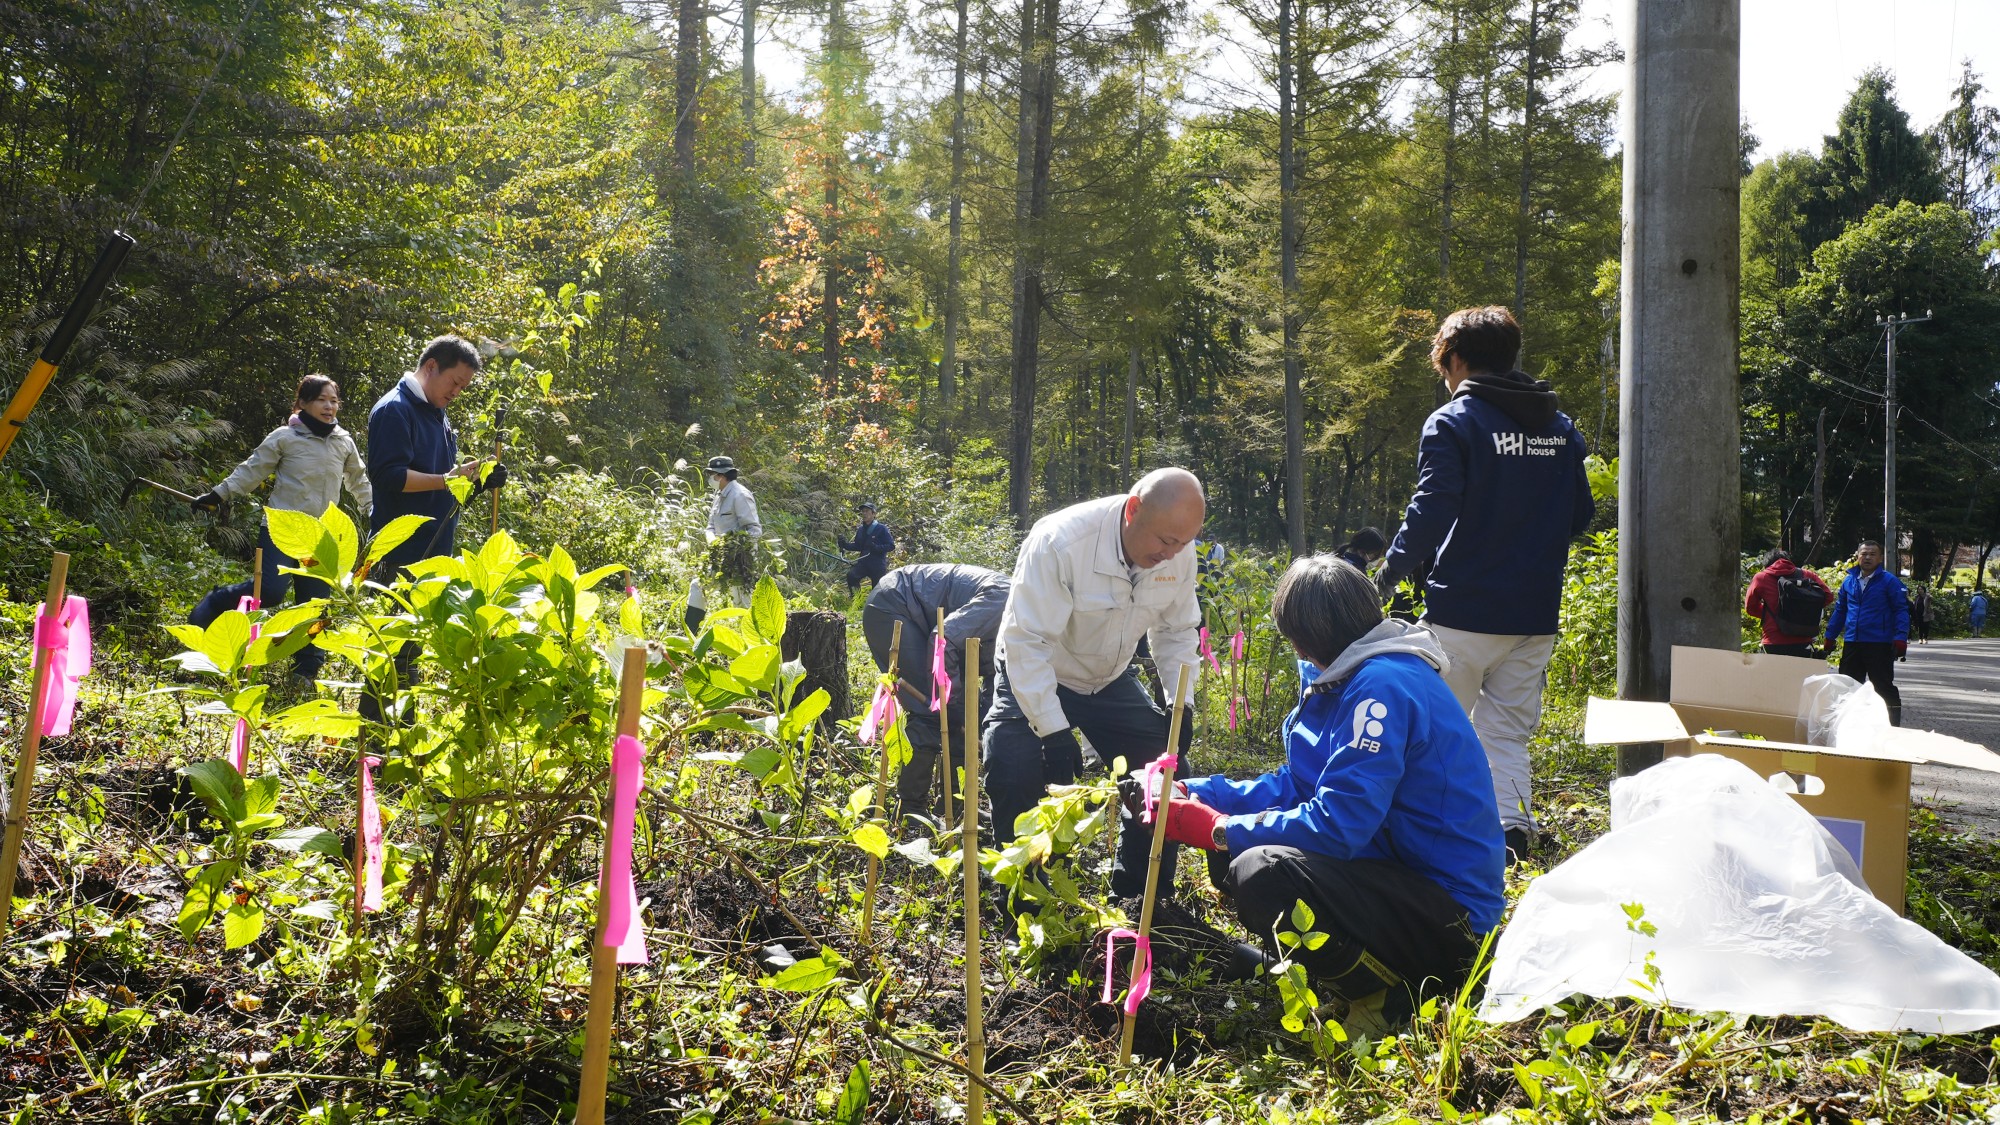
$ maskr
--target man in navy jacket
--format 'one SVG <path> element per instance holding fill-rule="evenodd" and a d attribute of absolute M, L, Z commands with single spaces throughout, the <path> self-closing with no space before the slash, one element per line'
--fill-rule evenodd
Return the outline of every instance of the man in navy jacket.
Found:
<path fill-rule="evenodd" d="M 1504 910 L 1504 845 L 1484 752 L 1440 674 L 1448 659 L 1432 634 L 1415 624 L 1386 619 L 1368 578 L 1330 554 L 1295 561 L 1279 583 L 1271 608 L 1278 630 L 1309 663 L 1314 682 L 1284 725 L 1286 764 L 1247 783 L 1218 776 L 1189 779 L 1166 813 L 1169 838 L 1228 856 L 1227 887 L 1242 923 L 1275 954 L 1285 953 L 1274 934 L 1292 927 L 1292 906 L 1302 900 L 1313 913 L 1312 929 L 1328 936 L 1323 944 L 1289 953 L 1339 998 L 1393 1020 L 1408 1013 L 1426 987 L 1451 989 L 1461 983 L 1484 934 L 1498 925 Z"/>
<path fill-rule="evenodd" d="M 1546 672 L 1555 641 L 1569 542 L 1588 529 L 1595 512 L 1584 464 L 1586 444 L 1546 383 L 1513 369 L 1522 343 L 1519 326 L 1504 306 L 1463 309 L 1448 316 L 1434 338 L 1432 362 L 1453 397 L 1426 420 L 1419 448 L 1417 488 L 1377 578 L 1385 594 L 1427 562 L 1423 621 L 1451 658 L 1444 677 L 1485 747 L 1510 854 L 1517 859 L 1525 853 L 1534 826 L 1528 741 L 1539 723 Z"/>
<path fill-rule="evenodd" d="M 453 553 L 459 505 L 448 486 L 453 476 L 477 479 L 482 461 L 457 462 L 458 442 L 444 409 L 467 387 L 482 365 L 473 343 L 451 334 L 433 340 L 424 348 L 415 371 L 404 375 L 371 408 L 368 424 L 367 473 L 375 495 L 370 527 L 372 535 L 400 516 L 416 513 L 432 520 L 377 562 L 373 573 L 384 583 L 420 559 Z M 411 683 L 417 645 L 405 645 L 394 660 L 399 686 Z M 381 721 L 381 704 L 374 692 L 363 692 L 361 716 L 369 721 Z M 498 487 L 505 482 L 505 467 L 495 466 L 482 488 Z"/>
<path fill-rule="evenodd" d="M 878 583 L 887 570 L 886 556 L 895 549 L 895 541 L 888 528 L 876 518 L 877 509 L 873 502 L 863 502 L 857 507 L 862 518 L 852 541 L 840 543 L 842 550 L 860 552 L 862 557 L 851 566 L 845 577 L 850 592 L 857 589 L 864 578 L 872 584 Z"/>
<path fill-rule="evenodd" d="M 1906 653 L 1910 618 L 1907 590 L 1899 577 L 1883 566 L 1883 553 L 1880 544 L 1868 539 L 1859 544 L 1855 565 L 1840 586 L 1826 629 L 1827 647 L 1840 643 L 1839 673 L 1860 682 L 1872 683 L 1887 705 L 1893 725 L 1901 725 L 1901 695 L 1894 682 L 1894 663 Z"/>

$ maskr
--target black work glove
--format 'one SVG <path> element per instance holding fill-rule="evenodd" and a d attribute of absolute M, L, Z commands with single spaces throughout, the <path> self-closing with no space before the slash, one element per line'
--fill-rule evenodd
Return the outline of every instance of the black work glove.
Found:
<path fill-rule="evenodd" d="M 506 466 L 500 463 L 496 463 L 474 491 L 473 496 L 484 492 L 498 490 L 506 484 L 509 476 Z"/>
<path fill-rule="evenodd" d="M 1385 603 L 1394 596 L 1402 577 L 1394 573 L 1388 566 L 1384 565 L 1377 572 L 1374 579 L 1379 596 Z"/>
<path fill-rule="evenodd" d="M 1067 727 L 1045 736 L 1041 739 L 1044 761 L 1067 763 L 1072 778 L 1079 776 L 1082 768 L 1081 747 L 1074 727 Z"/>
<path fill-rule="evenodd" d="M 191 508 L 196 511 L 216 511 L 220 509 L 224 501 L 215 490 L 210 490 L 190 500 Z"/>

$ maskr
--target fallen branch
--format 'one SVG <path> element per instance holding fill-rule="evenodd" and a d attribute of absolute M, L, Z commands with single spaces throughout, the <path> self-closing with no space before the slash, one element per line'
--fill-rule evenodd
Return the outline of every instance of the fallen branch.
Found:
<path fill-rule="evenodd" d="M 881 1036 L 899 1048 L 938 1064 L 955 1070 L 977 1084 L 1009 1107 L 1023 1122 L 1034 1123 L 1037 1119 L 1018 1102 L 982 1074 L 975 1074 L 969 1066 L 949 1057 L 925 1049 L 898 1037 L 878 1018 L 870 1016 L 867 1021 L 870 1031 Z"/>

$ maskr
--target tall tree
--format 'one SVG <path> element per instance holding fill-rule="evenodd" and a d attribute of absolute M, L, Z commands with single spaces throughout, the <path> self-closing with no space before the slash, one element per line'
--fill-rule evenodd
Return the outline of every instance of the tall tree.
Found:
<path fill-rule="evenodd" d="M 1042 223 L 1048 208 L 1053 137 L 1053 116 L 1056 75 L 1056 22 L 1059 0 L 1022 0 L 1019 17 L 1019 107 L 1016 140 L 1015 261 L 1013 275 L 1011 373 L 1011 417 L 1008 456 L 1010 476 L 1009 506 L 1017 525 L 1025 529 L 1030 523 L 1034 459 L 1033 439 L 1040 342 L 1039 323 L 1044 299 Z"/>

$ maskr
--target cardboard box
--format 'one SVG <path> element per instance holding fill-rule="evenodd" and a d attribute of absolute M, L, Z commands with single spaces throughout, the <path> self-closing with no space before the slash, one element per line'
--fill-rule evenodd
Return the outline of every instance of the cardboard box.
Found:
<path fill-rule="evenodd" d="M 1745 764 L 1794 796 L 1855 857 L 1873 894 L 1901 914 L 1905 904 L 1911 764 L 1934 763 L 2000 772 L 2000 755 L 1961 740 L 1925 731 L 1897 730 L 1885 744 L 1864 749 L 1840 749 L 1806 745 L 1798 705 L 1805 680 L 1829 672 L 1823 660 L 1675 646 L 1672 652 L 1672 689 L 1669 703 L 1589 699 L 1583 741 L 1592 745 L 1660 743 L 1668 756 L 1715 752 Z M 1756 736 L 1748 739 L 1710 731 Z"/>

